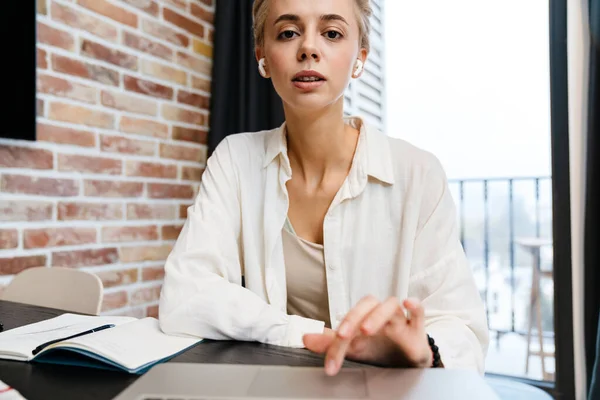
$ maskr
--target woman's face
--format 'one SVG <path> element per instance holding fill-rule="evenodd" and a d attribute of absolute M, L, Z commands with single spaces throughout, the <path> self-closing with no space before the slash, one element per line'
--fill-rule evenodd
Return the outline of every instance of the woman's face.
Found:
<path fill-rule="evenodd" d="M 278 94 L 288 106 L 303 110 L 319 109 L 340 101 L 352 75 L 357 58 L 366 61 L 366 50 L 360 49 L 359 28 L 354 0 L 269 0 L 268 13 L 264 30 L 264 46 L 256 49 L 258 59 L 265 57 L 267 71 Z"/>

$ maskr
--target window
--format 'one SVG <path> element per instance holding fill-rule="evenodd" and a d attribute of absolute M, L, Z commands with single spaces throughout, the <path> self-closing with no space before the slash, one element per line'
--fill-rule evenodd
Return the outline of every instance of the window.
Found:
<path fill-rule="evenodd" d="M 572 330 L 560 331 L 561 343 L 555 343 L 555 328 L 572 324 L 571 311 L 559 316 L 554 309 L 571 310 L 570 254 L 567 108 L 566 79 L 566 40 L 566 10 L 565 1 L 535 2 L 508 0 L 485 2 L 474 0 L 416 2 L 401 0 L 385 2 L 385 106 L 385 133 L 401 138 L 435 154 L 445 167 L 457 207 L 462 241 L 486 307 L 490 332 L 490 343 L 485 372 L 528 381 L 545 388 L 554 388 L 556 380 L 566 379 L 567 393 L 571 388 L 572 374 L 561 366 L 562 376 L 557 376 L 557 358 L 572 366 Z"/>

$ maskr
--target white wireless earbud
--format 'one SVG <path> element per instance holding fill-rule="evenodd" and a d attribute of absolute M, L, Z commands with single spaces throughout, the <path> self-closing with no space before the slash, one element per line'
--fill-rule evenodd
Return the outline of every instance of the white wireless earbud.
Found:
<path fill-rule="evenodd" d="M 262 76 L 266 78 L 267 74 L 265 68 L 265 58 L 261 58 L 259 61 L 259 67 L 258 65 L 259 71 L 261 75 Z"/>
<path fill-rule="evenodd" d="M 362 61 L 359 59 L 356 60 L 355 69 L 356 69 L 354 75 L 357 76 L 361 73 L 364 65 Z"/>

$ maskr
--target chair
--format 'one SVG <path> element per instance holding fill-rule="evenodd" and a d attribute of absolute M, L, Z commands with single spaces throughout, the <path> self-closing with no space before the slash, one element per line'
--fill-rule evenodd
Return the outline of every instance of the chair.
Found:
<path fill-rule="evenodd" d="M 94 315 L 98 315 L 100 311 L 103 297 L 103 288 L 102 281 L 94 274 L 82 270 L 58 267 L 36 267 L 27 269 L 16 275 L 5 289 L 2 295 L 2 300 L 60 309 L 71 312 Z"/>
<path fill-rule="evenodd" d="M 599 321 L 597 330 L 596 345 L 596 351 L 595 358 L 593 364 L 593 368 L 591 372 L 591 377 L 588 398 L 588 400 L 596 400 L 600 399 L 600 319 Z"/>
<path fill-rule="evenodd" d="M 543 246 L 552 246 L 552 239 L 537 238 L 517 238 L 516 243 L 520 245 L 531 254 L 533 259 L 532 272 L 532 278 L 529 308 L 529 316 L 527 338 L 527 348 L 525 372 L 527 374 L 529 370 L 529 361 L 531 356 L 540 356 L 541 360 L 542 374 L 544 380 L 553 380 L 554 376 L 546 371 L 545 360 L 546 357 L 554 357 L 553 353 L 544 351 L 544 343 L 542 323 L 542 316 L 540 294 L 540 286 L 541 278 L 553 278 L 552 271 L 541 270 L 541 256 L 540 251 Z M 539 351 L 533 351 L 531 347 L 532 331 L 534 318 L 537 324 L 537 335 Z"/>

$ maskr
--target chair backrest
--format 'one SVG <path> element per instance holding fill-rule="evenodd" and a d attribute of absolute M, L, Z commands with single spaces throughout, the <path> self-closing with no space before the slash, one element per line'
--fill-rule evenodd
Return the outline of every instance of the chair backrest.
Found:
<path fill-rule="evenodd" d="M 103 288 L 102 281 L 94 274 L 82 270 L 58 267 L 37 267 L 27 269 L 16 275 L 5 289 L 2 295 L 3 300 L 18 302 L 34 305 L 60 309 L 67 311 L 94 315 L 98 315 L 100 311 L 103 297 Z"/>

